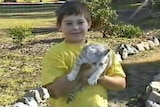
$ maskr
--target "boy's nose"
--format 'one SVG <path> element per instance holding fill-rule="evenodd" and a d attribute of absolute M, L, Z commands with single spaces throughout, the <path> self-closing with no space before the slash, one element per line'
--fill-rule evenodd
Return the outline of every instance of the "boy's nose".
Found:
<path fill-rule="evenodd" d="M 73 24 L 73 29 L 79 29 L 79 26 L 77 24 Z"/>

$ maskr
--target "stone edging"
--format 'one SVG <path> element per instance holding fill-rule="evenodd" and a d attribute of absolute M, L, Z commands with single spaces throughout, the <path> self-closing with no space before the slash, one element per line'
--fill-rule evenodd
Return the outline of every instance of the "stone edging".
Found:
<path fill-rule="evenodd" d="M 126 59 L 131 55 L 134 55 L 139 53 L 140 52 L 148 50 L 154 49 L 159 46 L 160 46 L 160 40 L 155 36 L 151 37 L 152 38 L 145 40 L 147 41 L 141 41 L 141 42 L 134 45 L 130 44 L 120 44 L 117 46 L 116 53 L 119 60 L 121 62 Z"/>
<path fill-rule="evenodd" d="M 160 41 L 157 37 L 153 36 L 152 38 L 148 39 L 145 41 L 143 41 L 135 45 L 127 44 L 121 44 L 117 47 L 116 52 L 118 58 L 120 62 L 121 62 L 126 59 L 131 55 L 134 55 L 139 53 L 140 52 L 150 50 L 155 48 L 159 46 L 160 46 Z M 160 70 L 159 70 L 157 75 L 154 76 L 153 79 L 146 88 L 145 93 L 145 107 L 160 107 Z"/>

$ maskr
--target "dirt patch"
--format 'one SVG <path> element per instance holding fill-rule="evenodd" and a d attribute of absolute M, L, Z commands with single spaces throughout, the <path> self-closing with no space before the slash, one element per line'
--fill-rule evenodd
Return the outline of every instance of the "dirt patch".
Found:
<path fill-rule="evenodd" d="M 127 76 L 126 81 L 127 79 L 127 87 L 125 90 L 117 92 L 110 92 L 111 104 L 112 105 L 111 107 L 134 107 L 132 106 L 141 107 L 145 107 L 144 103 L 145 103 L 141 97 L 138 96 L 143 95 L 144 91 L 145 91 L 146 87 L 153 78 L 153 76 L 157 74 L 157 70 L 158 72 L 160 69 L 160 48 L 158 47 L 153 50 L 145 51 L 147 52 L 142 52 L 136 55 L 131 56 L 127 59 L 123 61 L 122 65 L 124 69 L 125 73 L 126 71 Z M 113 106 L 114 104 L 121 105 L 119 106 Z"/>

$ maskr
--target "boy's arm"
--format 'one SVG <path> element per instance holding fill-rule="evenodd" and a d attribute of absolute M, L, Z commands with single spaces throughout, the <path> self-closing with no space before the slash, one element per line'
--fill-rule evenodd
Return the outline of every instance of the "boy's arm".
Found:
<path fill-rule="evenodd" d="M 112 51 L 113 55 L 112 53 L 112 65 L 108 70 L 106 75 L 105 76 L 101 76 L 98 81 L 98 83 L 104 87 L 104 88 L 114 90 L 120 90 L 125 88 L 126 86 L 126 80 L 125 78 L 126 76 L 121 65 L 116 56 L 115 52 Z"/>
<path fill-rule="evenodd" d="M 116 76 L 110 76 L 104 75 L 106 76 L 101 76 L 98 81 L 98 83 L 104 87 L 105 88 L 111 90 L 120 90 L 125 88 L 126 86 L 126 81 L 124 77 Z"/>
<path fill-rule="evenodd" d="M 51 96 L 51 97 L 56 98 L 58 98 L 67 94 L 68 91 L 72 88 L 73 84 L 73 82 L 70 82 L 68 81 L 66 76 L 67 76 L 68 67 L 66 65 L 64 61 L 63 56 L 56 52 L 52 50 L 49 50 L 46 54 L 44 58 L 43 57 L 42 68 L 42 85 L 47 88 Z"/>
<path fill-rule="evenodd" d="M 60 97 L 65 96 L 70 92 L 70 89 L 71 91 L 75 83 L 74 82 L 74 81 L 71 82 L 67 80 L 67 75 L 63 76 L 62 76 L 55 79 L 54 82 L 50 83 L 46 85 L 43 86 L 48 89 L 49 93 L 53 99 L 54 97 L 55 99 Z"/>

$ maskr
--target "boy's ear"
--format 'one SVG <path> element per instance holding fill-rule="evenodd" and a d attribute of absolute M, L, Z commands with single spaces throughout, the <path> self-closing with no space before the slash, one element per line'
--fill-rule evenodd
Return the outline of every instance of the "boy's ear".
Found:
<path fill-rule="evenodd" d="M 57 27 L 58 31 L 59 31 L 63 30 L 61 29 L 61 25 L 57 23 Z"/>
<path fill-rule="evenodd" d="M 58 31 L 62 32 L 61 31 L 61 26 L 59 25 L 57 25 Z"/>
<path fill-rule="evenodd" d="M 92 22 L 90 20 L 88 23 L 88 29 L 90 29 L 92 24 Z"/>

